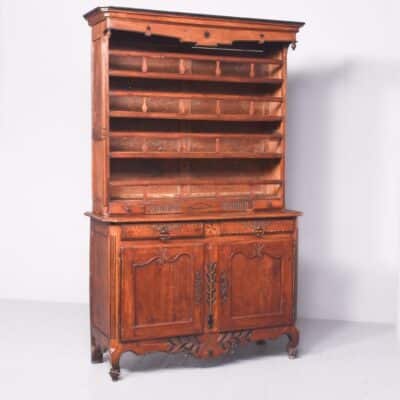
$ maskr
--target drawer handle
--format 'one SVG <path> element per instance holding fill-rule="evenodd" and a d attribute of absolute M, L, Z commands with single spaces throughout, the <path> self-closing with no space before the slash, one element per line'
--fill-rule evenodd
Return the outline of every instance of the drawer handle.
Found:
<path fill-rule="evenodd" d="M 160 235 L 160 240 L 164 242 L 170 240 L 170 233 L 167 226 L 163 225 L 160 229 L 159 231 Z"/>
<path fill-rule="evenodd" d="M 258 236 L 259 238 L 263 236 L 265 232 L 264 233 L 264 228 L 261 226 L 259 225 L 254 228 L 254 232 L 257 238 Z"/>

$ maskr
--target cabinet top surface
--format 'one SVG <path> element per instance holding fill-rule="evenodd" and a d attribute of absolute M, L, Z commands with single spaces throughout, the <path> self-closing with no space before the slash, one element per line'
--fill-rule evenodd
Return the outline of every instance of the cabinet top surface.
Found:
<path fill-rule="evenodd" d="M 175 215 L 157 215 L 135 216 L 103 216 L 90 212 L 86 212 L 85 215 L 97 220 L 104 222 L 115 223 L 129 223 L 152 222 L 172 222 L 195 221 L 214 221 L 251 219 L 270 218 L 289 218 L 298 217 L 304 215 L 300 212 L 291 210 L 281 209 L 283 210 L 272 210 L 263 212 L 251 213 L 229 213 L 194 215 L 183 215 L 178 217 Z"/>
<path fill-rule="evenodd" d="M 185 21 L 195 23 L 206 22 L 215 24 L 222 23 L 230 23 L 235 25 L 239 24 L 252 25 L 271 25 L 296 31 L 305 24 L 304 22 L 294 21 L 288 21 L 240 17 L 202 14 L 181 12 L 175 12 L 155 10 L 140 9 L 136 8 L 114 7 L 97 7 L 83 15 L 91 26 L 106 18 L 115 17 L 136 18 L 143 17 L 168 18 L 173 19 L 177 22 L 181 22 Z"/>

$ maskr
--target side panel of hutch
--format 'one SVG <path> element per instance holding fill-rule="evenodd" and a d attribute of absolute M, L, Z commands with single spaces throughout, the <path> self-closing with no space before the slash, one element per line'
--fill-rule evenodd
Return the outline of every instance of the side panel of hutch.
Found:
<path fill-rule="evenodd" d="M 139 354 L 157 351 L 173 353 L 184 352 L 203 358 L 221 355 L 251 341 L 259 343 L 285 335 L 290 339 L 287 348 L 290 357 L 295 357 L 299 339 L 296 327 L 297 218 L 301 213 L 285 209 L 285 168 L 287 51 L 289 45 L 295 46 L 297 32 L 303 23 L 210 16 L 107 7 L 94 9 L 85 15 L 92 29 L 92 128 L 93 209 L 91 213 L 90 291 L 92 362 L 103 362 L 103 352 L 109 351 L 113 381 L 119 378 L 119 358 L 126 350 Z"/>

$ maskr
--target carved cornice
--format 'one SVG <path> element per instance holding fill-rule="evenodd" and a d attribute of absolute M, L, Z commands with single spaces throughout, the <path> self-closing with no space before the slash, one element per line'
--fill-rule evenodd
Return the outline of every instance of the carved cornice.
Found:
<path fill-rule="evenodd" d="M 151 10 L 132 9 L 109 7 L 99 7 L 84 15 L 90 25 L 94 27 L 102 22 L 107 28 L 140 32 L 147 36 L 156 35 L 174 37 L 183 42 L 195 43 L 199 45 L 209 45 L 224 44 L 229 45 L 236 41 L 254 41 L 262 45 L 266 42 L 293 42 L 299 29 L 305 24 L 301 22 L 270 20 L 206 15 L 170 12 L 163 12 Z"/>

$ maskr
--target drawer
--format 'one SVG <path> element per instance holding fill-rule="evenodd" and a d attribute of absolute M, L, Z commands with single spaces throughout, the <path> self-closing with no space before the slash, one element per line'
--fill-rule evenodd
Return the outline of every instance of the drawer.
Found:
<path fill-rule="evenodd" d="M 152 224 L 126 224 L 121 226 L 121 236 L 122 240 L 147 239 L 158 239 L 162 241 L 167 241 L 174 238 L 187 238 L 204 237 L 204 223 L 154 223 Z"/>
<path fill-rule="evenodd" d="M 223 236 L 232 235 L 249 234 L 253 234 L 259 237 L 263 236 L 266 233 L 273 233 L 290 232 L 294 231 L 295 227 L 295 219 L 265 219 L 263 220 L 253 220 L 235 221 L 231 221 L 221 222 L 220 227 L 220 234 Z"/>

